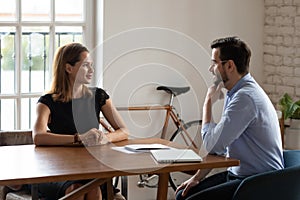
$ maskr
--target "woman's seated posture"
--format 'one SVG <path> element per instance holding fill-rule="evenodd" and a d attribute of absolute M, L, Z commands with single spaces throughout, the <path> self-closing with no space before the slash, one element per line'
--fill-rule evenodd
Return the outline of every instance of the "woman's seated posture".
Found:
<path fill-rule="evenodd" d="M 91 89 L 85 85 L 90 83 L 92 79 L 94 71 L 92 59 L 90 58 L 88 49 L 81 44 L 77 43 L 72 43 L 61 47 L 57 50 L 53 63 L 53 79 L 50 91 L 39 98 L 37 105 L 37 118 L 33 128 L 33 140 L 36 146 L 45 145 L 68 145 L 74 143 L 82 143 L 87 146 L 97 145 L 124 140 L 128 138 L 128 131 L 124 123 L 113 104 L 109 96 L 103 89 L 95 87 Z M 81 186 L 89 180 L 79 180 L 73 181 L 56 182 L 39 184 L 39 193 L 43 198 L 51 200 L 60 198 Z M 115 131 L 105 134 L 99 130 L 100 111 Z M 102 199 L 102 193 L 100 187 L 96 187 L 85 195 L 79 199 L 91 200 Z"/>

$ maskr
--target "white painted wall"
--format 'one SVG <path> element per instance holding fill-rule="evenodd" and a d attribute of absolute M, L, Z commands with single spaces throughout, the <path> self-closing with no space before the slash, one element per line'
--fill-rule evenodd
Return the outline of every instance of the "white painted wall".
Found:
<path fill-rule="evenodd" d="M 211 84 L 210 75 L 207 70 L 210 62 L 210 42 L 219 37 L 236 35 L 246 41 L 252 49 L 251 72 L 258 82 L 263 82 L 263 55 L 262 51 L 263 43 L 264 2 L 260 0 L 152 0 L 104 0 L 104 51 L 103 86 L 110 94 L 116 105 L 141 104 L 147 103 L 164 104 L 168 101 L 166 93 L 154 90 L 157 85 L 181 86 L 190 86 L 192 91 L 179 97 L 175 102 L 184 119 L 190 120 L 201 118 L 202 105 L 208 84 Z M 124 112 L 123 116 L 133 135 L 137 137 L 152 136 L 160 131 L 162 117 L 163 113 L 137 113 L 129 115 Z M 215 113 L 218 117 L 222 109 L 222 101 L 215 107 Z"/>

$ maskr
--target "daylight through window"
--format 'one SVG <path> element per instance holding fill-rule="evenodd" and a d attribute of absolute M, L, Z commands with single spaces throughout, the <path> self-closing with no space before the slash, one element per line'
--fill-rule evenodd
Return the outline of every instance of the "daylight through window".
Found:
<path fill-rule="evenodd" d="M 44 93 L 49 87 L 51 79 L 51 66 L 54 53 L 57 47 L 70 42 L 80 42 L 84 43 L 86 41 L 84 37 L 87 25 L 85 13 L 86 3 L 89 1 L 83 0 L 18 0 L 7 2 L 7 0 L 0 0 L 0 92 L 0 111 L 1 115 L 0 126 L 0 130 L 26 129 L 30 129 L 35 118 L 35 110 L 38 97 Z"/>

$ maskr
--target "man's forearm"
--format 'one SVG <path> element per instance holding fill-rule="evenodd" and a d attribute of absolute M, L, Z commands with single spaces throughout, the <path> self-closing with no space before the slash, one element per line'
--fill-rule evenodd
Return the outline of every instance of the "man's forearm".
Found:
<path fill-rule="evenodd" d="M 205 101 L 203 107 L 203 113 L 202 120 L 203 124 L 205 124 L 211 122 L 212 118 L 212 106 L 211 99 L 205 99 Z"/>
<path fill-rule="evenodd" d="M 201 181 L 204 177 L 205 179 L 206 175 L 213 169 L 200 169 L 202 170 L 198 170 L 194 176 L 194 178 L 193 176 L 194 180 L 196 180 Z"/>

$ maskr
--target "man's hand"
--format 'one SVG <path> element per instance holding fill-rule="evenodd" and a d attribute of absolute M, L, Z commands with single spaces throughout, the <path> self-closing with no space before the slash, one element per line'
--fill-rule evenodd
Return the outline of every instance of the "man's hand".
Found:
<path fill-rule="evenodd" d="M 79 135 L 80 139 L 84 145 L 89 146 L 99 145 L 108 143 L 108 139 L 107 138 L 103 132 L 95 128 L 93 128 L 83 134 Z"/>
<path fill-rule="evenodd" d="M 211 104 L 215 103 L 216 101 L 224 98 L 224 94 L 222 90 L 222 89 L 224 86 L 223 82 L 221 82 L 216 86 L 217 85 L 213 85 L 209 87 L 207 92 L 206 99 L 210 99 L 211 100 Z"/>
<path fill-rule="evenodd" d="M 192 176 L 192 177 L 184 182 L 176 189 L 175 194 L 176 194 L 181 190 L 183 189 L 182 196 L 185 196 L 192 187 L 196 186 L 199 182 L 200 181 L 196 179 L 195 176 Z"/>
<path fill-rule="evenodd" d="M 205 100 L 203 106 L 203 110 L 202 123 L 204 124 L 208 123 L 213 122 L 212 115 L 212 105 L 218 100 L 224 98 L 224 95 L 222 91 L 223 86 L 223 82 L 220 82 L 217 86 L 213 85 L 209 87 L 207 92 Z"/>
<path fill-rule="evenodd" d="M 177 195 L 178 191 L 183 189 L 182 194 L 182 196 L 186 196 L 189 190 L 193 187 L 199 184 L 200 181 L 204 179 L 211 170 L 212 169 L 200 169 L 202 170 L 198 170 L 191 178 L 184 182 L 176 189 L 175 194 Z"/>

